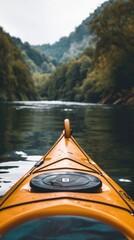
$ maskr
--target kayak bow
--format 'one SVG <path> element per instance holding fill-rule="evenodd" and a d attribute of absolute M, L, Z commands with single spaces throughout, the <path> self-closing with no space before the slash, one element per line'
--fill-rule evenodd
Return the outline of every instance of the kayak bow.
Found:
<path fill-rule="evenodd" d="M 64 222 L 63 218 L 69 219 L 70 215 L 72 218 L 71 226 L 77 218 L 82 220 L 85 227 L 89 219 L 92 219 L 101 223 L 107 224 L 118 231 L 123 234 L 124 239 L 134 239 L 134 202 L 121 187 L 112 180 L 83 150 L 76 141 L 72 135 L 72 132 L 70 128 L 70 123 L 67 118 L 64 122 L 64 131 L 54 145 L 29 172 L 24 175 L 0 200 L 0 217 L 1 221 L 0 228 L 0 235 L 4 240 L 11 239 L 14 229 L 20 229 L 19 227 L 24 225 L 33 221 L 36 224 L 37 219 L 42 219 L 42 224 L 45 224 L 43 219 L 48 219 L 47 223 L 51 222 L 51 218 L 56 219 L 56 224 L 58 224 L 59 219 Z M 101 237 L 97 238 L 90 238 L 90 231 L 87 238 L 77 238 L 80 239 L 101 239 Z M 51 239 L 71 239 L 57 237 Z M 66 231 L 70 231 L 65 222 L 64 226 L 66 225 Z M 36 239 L 34 234 L 34 238 L 26 238 L 27 234 L 24 239 Z M 83 234 L 87 234 L 87 229 Z M 18 237 L 13 239 L 23 239 Z M 41 239 L 50 239 L 46 238 L 38 238 Z M 108 234 L 106 239 L 109 239 Z M 46 227 L 46 232 L 48 227 Z"/>

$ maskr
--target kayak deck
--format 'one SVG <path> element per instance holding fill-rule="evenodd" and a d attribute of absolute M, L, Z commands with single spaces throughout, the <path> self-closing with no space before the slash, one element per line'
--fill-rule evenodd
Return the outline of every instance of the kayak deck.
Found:
<path fill-rule="evenodd" d="M 129 239 L 134 239 L 134 202 L 120 186 L 113 181 L 82 149 L 73 137 L 71 133 L 69 120 L 65 120 L 65 129 L 55 144 L 29 172 L 7 192 L 0 201 L 0 218 L 3 220 L 0 228 L 0 234 L 3 235 L 11 229 L 22 223 L 41 217 L 58 216 L 67 215 L 88 217 L 89 218 L 95 219 L 108 224 L 114 227 L 120 231 Z"/>

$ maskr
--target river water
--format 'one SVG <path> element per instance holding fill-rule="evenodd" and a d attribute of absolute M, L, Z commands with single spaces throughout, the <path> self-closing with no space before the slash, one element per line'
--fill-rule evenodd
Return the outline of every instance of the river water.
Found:
<path fill-rule="evenodd" d="M 63 122 L 65 118 L 69 118 L 71 122 L 71 127 L 73 130 L 73 135 L 81 146 L 101 168 L 105 171 L 134 199 L 134 187 L 133 189 L 134 179 L 134 109 L 129 107 L 94 104 L 74 103 L 70 102 L 50 101 L 41 101 L 37 102 L 18 102 L 0 103 L 0 197 L 22 176 L 37 162 L 55 142 L 60 135 L 63 129 Z"/>

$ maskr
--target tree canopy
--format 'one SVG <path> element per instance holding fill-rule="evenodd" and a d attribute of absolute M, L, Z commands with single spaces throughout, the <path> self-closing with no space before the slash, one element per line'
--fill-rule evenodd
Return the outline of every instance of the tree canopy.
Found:
<path fill-rule="evenodd" d="M 12 41 L 12 40 L 9 34 L 5 33 L 1 27 L 0 29 L 0 100 L 4 101 L 11 100 L 28 100 L 37 99 L 37 95 L 35 91 L 32 79 L 28 68 L 26 64 L 23 59 L 20 51 Z"/>
<path fill-rule="evenodd" d="M 129 92 L 133 95 L 134 89 L 134 27 L 134 0 L 118 0 L 116 1 L 109 1 L 100 11 L 93 15 L 92 20 L 89 24 L 90 31 L 94 36 L 95 48 L 91 50 L 91 47 L 87 48 L 80 57 L 58 68 L 54 74 L 52 74 L 50 81 L 47 82 L 47 88 L 44 88 L 43 96 L 46 96 L 50 99 L 61 99 L 94 102 L 102 101 L 110 103 L 116 101 L 118 97 Z"/>

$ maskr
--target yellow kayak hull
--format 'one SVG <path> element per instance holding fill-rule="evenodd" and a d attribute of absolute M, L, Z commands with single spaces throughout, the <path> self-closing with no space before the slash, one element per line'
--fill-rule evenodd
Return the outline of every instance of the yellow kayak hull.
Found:
<path fill-rule="evenodd" d="M 4 195 L 0 201 L 0 217 L 1 221 L 0 228 L 0 236 L 4 236 L 7 232 L 23 223 L 40 218 L 52 216 L 61 216 L 65 215 L 72 216 L 80 216 L 94 219 L 112 226 L 118 230 L 129 239 L 134 239 L 134 202 L 121 187 L 112 180 L 82 149 L 71 134 L 69 122 L 67 119 L 65 122 L 65 129 L 55 144 L 29 172 L 22 178 Z M 90 175 L 99 181 L 96 187 L 90 191 L 90 187 L 81 191 L 81 188 L 85 187 L 86 183 L 78 190 L 78 178 L 82 178 L 86 182 L 86 177 L 90 176 Z M 36 182 L 41 181 L 37 179 L 40 177 L 42 182 L 44 178 L 47 180 L 54 175 L 62 173 L 63 177 L 51 182 L 50 188 L 44 190 L 44 187 L 36 186 Z M 77 176 L 76 184 L 77 186 L 75 191 L 73 188 L 66 188 L 60 191 L 61 185 L 60 187 L 59 181 L 63 181 L 63 186 L 67 186 L 70 174 L 73 174 L 73 182 L 75 177 L 74 172 Z"/>

